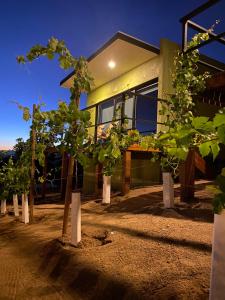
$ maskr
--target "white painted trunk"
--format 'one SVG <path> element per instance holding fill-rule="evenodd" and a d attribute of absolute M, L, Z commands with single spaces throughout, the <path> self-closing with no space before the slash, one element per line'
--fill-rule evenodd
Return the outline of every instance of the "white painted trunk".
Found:
<path fill-rule="evenodd" d="M 71 243 L 76 246 L 81 240 L 81 208 L 80 193 L 72 193 L 71 215 Z"/>
<path fill-rule="evenodd" d="M 18 197 L 15 193 L 13 196 L 13 201 L 14 213 L 15 217 L 19 217 L 19 212 L 18 201 Z"/>
<path fill-rule="evenodd" d="M 111 188 L 111 176 L 109 176 L 103 175 L 103 198 L 102 203 L 105 204 L 110 204 L 110 200 Z"/>
<path fill-rule="evenodd" d="M 163 172 L 163 199 L 164 207 L 167 208 L 173 208 L 174 206 L 174 184 L 173 179 L 171 173 L 167 172 Z"/>
<path fill-rule="evenodd" d="M 212 255 L 211 274 L 210 291 L 210 295 L 209 299 L 212 300 L 220 300 L 225 299 L 225 210 L 223 210 L 221 214 L 215 214 L 214 217 L 214 227 L 213 231 L 212 250 Z"/>
<path fill-rule="evenodd" d="M 29 212 L 28 199 L 27 194 L 22 194 L 22 222 L 26 223 L 25 224 L 29 223 Z"/>
<path fill-rule="evenodd" d="M 2 200 L 1 201 L 1 214 L 5 215 L 7 210 L 6 203 L 6 199 Z"/>

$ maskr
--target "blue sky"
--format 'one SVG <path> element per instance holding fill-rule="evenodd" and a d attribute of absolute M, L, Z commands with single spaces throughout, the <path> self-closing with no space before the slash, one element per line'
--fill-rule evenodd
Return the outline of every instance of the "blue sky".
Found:
<path fill-rule="evenodd" d="M 194 0 L 172 0 L 168 1 L 158 0 L 116 0 L 112 1 L 92 0 L 40 0 L 36 1 L 30 0 L 9 0 L 1 1 L 0 28 L 1 43 L 0 54 L 0 148 L 12 146 L 17 137 L 28 138 L 28 124 L 22 120 L 22 114 L 11 101 L 15 100 L 24 105 L 31 107 L 33 103 L 45 102 L 48 110 L 56 107 L 58 100 L 68 100 L 69 94 L 67 90 L 60 87 L 58 82 L 68 74 L 57 66 L 57 62 L 48 61 L 44 58 L 31 64 L 21 66 L 16 63 L 16 56 L 27 52 L 32 45 L 39 43 L 46 43 L 49 37 L 54 36 L 65 41 L 72 53 L 76 56 L 80 55 L 89 56 L 114 34 L 120 30 L 155 45 L 159 45 L 160 38 L 167 38 L 181 44 L 181 26 L 179 22 L 179 18 L 206 1 Z M 194 20 L 209 28 L 219 18 L 222 22 L 217 26 L 216 31 L 220 32 L 225 30 L 225 0 L 222 1 Z M 204 49 L 207 54 L 224 61 L 225 47 L 215 44 Z M 85 99 L 82 99 L 81 107 L 85 106 Z"/>

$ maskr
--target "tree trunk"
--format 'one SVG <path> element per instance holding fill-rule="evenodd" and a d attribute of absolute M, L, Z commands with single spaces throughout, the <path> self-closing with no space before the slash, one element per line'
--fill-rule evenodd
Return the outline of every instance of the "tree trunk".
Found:
<path fill-rule="evenodd" d="M 73 173 L 74 167 L 74 158 L 70 156 L 69 159 L 68 171 L 66 189 L 65 200 L 64 213 L 63 220 L 62 239 L 64 239 L 67 235 L 68 226 L 69 212 L 71 200 L 72 192 Z"/>
<path fill-rule="evenodd" d="M 34 219 L 34 186 L 35 168 L 35 151 L 36 135 L 36 131 L 34 127 L 34 124 L 32 124 L 31 141 L 31 170 L 30 174 L 31 178 L 30 189 L 29 193 L 30 215 L 30 223 L 33 223 Z M 33 108 L 33 118 L 34 120 L 35 109 L 36 111 L 36 106 L 34 103 Z"/>
<path fill-rule="evenodd" d="M 1 200 L 1 214 L 4 214 L 2 215 L 6 214 L 7 209 L 6 206 L 6 199 L 2 199 L 4 200 Z"/>
<path fill-rule="evenodd" d="M 18 200 L 18 196 L 19 195 L 15 194 L 13 196 L 13 201 L 14 215 L 15 217 L 19 217 L 19 213 Z"/>

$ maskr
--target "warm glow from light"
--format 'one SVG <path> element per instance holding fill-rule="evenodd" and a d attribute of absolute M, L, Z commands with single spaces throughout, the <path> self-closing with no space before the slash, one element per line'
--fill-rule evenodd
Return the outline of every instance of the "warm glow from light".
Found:
<path fill-rule="evenodd" d="M 110 60 L 108 64 L 108 66 L 110 69 L 114 69 L 116 65 L 115 61 L 111 60 Z"/>

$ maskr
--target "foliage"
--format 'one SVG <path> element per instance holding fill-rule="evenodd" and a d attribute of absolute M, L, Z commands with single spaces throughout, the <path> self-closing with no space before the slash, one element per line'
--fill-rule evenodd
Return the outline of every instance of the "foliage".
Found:
<path fill-rule="evenodd" d="M 135 143 L 139 142 L 139 134 L 137 130 L 126 130 L 126 121 L 123 125 L 115 118 L 110 125 L 106 132 L 102 134 L 95 144 L 93 154 L 95 160 L 103 165 L 103 174 L 107 176 L 111 176 L 116 166 L 121 161 L 123 153 L 129 146 Z"/>
<path fill-rule="evenodd" d="M 203 137 L 201 130 L 200 122 L 205 120 L 194 118 L 193 114 L 195 105 L 193 98 L 200 92 L 204 90 L 205 86 L 205 81 L 210 75 L 206 72 L 203 74 L 198 74 L 198 69 L 199 53 L 197 49 L 189 52 L 183 52 L 179 51 L 174 61 L 175 69 L 173 76 L 173 84 L 174 94 L 170 95 L 167 100 L 161 102 L 161 107 L 159 114 L 163 116 L 163 126 L 164 130 L 159 132 L 155 135 L 142 138 L 142 146 L 146 148 L 152 147 L 161 151 L 155 155 L 154 159 L 160 158 L 162 169 L 165 171 L 172 172 L 175 178 L 178 174 L 180 161 L 185 160 L 190 148 L 195 147 L 196 141 Z M 189 44 L 187 49 L 198 45 L 200 42 L 208 39 L 208 33 L 199 34 L 195 35 Z"/>
<path fill-rule="evenodd" d="M 52 37 L 45 46 L 39 44 L 32 47 L 28 53 L 24 56 L 18 56 L 17 59 L 18 63 L 24 63 L 31 62 L 42 56 L 46 57 L 50 60 L 57 56 L 60 67 L 65 70 L 69 69 L 73 69 L 73 83 L 70 89 L 70 104 L 68 105 L 64 102 L 59 102 L 58 109 L 49 111 L 42 111 L 42 105 L 36 105 L 32 113 L 29 108 L 18 104 L 18 106 L 23 112 L 23 119 L 28 122 L 32 117 L 32 124 L 30 128 L 30 139 L 27 141 L 25 149 L 21 149 L 23 145 L 23 141 L 19 140 L 16 146 L 16 149 L 23 158 L 22 167 L 30 173 L 32 151 L 31 146 L 31 133 L 33 128 L 36 134 L 35 147 L 35 159 L 42 166 L 44 165 L 45 157 L 45 153 L 48 147 L 56 147 L 63 151 L 67 151 L 70 155 L 78 160 L 82 165 L 86 164 L 87 160 L 84 152 L 89 149 L 90 142 L 88 138 L 87 129 L 90 120 L 90 116 L 88 112 L 79 110 L 79 100 L 81 93 L 90 91 L 92 79 L 88 71 L 86 59 L 83 57 L 75 58 L 67 48 L 64 42 Z"/>
<path fill-rule="evenodd" d="M 81 93 L 85 93 L 90 91 L 92 80 L 88 70 L 87 63 L 86 59 L 83 57 L 75 58 L 70 52 L 66 46 L 64 41 L 57 39 L 53 37 L 49 39 L 49 40 L 46 46 L 40 45 L 39 44 L 32 47 L 28 53 L 24 56 L 17 56 L 18 63 L 22 63 L 31 62 L 42 56 L 44 56 L 51 60 L 57 55 L 59 64 L 62 69 L 66 70 L 72 68 L 74 75 L 73 81 L 73 85 L 70 89 L 71 96 L 70 97 L 71 101 L 78 100 Z"/>
<path fill-rule="evenodd" d="M 27 149 L 29 146 L 29 139 L 28 141 L 24 141 L 23 138 L 18 138 L 16 139 L 16 143 L 13 148 L 13 149 L 15 152 L 16 158 L 19 159 L 20 159 L 21 156 L 23 152 L 27 151 Z"/>
<path fill-rule="evenodd" d="M 4 164 L 0 171 L 0 195 L 1 199 L 7 198 L 8 197 L 13 194 L 21 194 L 27 192 L 29 189 L 30 181 L 29 170 L 21 163 L 22 157 L 21 156 L 21 160 L 16 163 L 14 163 L 11 157 L 8 162 Z"/>

